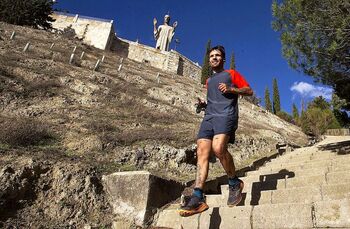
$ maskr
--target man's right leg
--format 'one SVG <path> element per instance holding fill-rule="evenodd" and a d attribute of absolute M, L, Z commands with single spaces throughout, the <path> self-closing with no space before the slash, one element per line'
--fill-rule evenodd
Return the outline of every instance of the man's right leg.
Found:
<path fill-rule="evenodd" d="M 198 213 L 202 212 L 208 209 L 208 205 L 206 204 L 204 199 L 203 192 L 204 185 L 208 175 L 209 161 L 210 151 L 211 153 L 212 141 L 209 139 L 197 139 L 197 171 L 196 176 L 195 187 L 192 195 L 190 199 L 179 211 L 181 216 L 189 216 Z"/>
<path fill-rule="evenodd" d="M 212 140 L 208 139 L 198 139 L 197 142 L 197 171 L 196 175 L 195 188 L 203 189 L 206 180 L 208 175 L 209 161 L 210 154 L 212 147 Z"/>

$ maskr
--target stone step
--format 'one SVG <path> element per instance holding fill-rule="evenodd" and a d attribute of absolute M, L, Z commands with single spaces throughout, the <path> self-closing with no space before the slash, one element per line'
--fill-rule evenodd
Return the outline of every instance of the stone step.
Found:
<path fill-rule="evenodd" d="M 312 164 L 311 166 L 307 165 L 288 166 L 284 166 L 284 168 L 280 167 L 264 167 L 259 169 L 255 171 L 250 171 L 246 173 L 246 176 L 263 175 L 274 174 L 278 174 L 283 173 L 287 174 L 288 172 L 292 174 L 292 172 L 295 176 L 301 174 L 306 173 L 309 171 L 316 171 L 314 172 L 321 171 L 331 172 L 336 171 L 350 171 L 350 163 L 345 163 L 327 162 L 323 164 L 317 163 L 319 164 Z"/>
<path fill-rule="evenodd" d="M 326 176 L 327 179 L 337 179 L 342 178 L 347 180 L 350 179 L 350 173 L 349 166 L 334 166 L 332 167 L 319 168 L 313 169 L 314 168 L 308 169 L 301 169 L 292 171 L 286 170 L 281 170 L 278 172 L 273 173 L 273 172 L 264 172 L 262 171 L 260 175 L 258 171 L 253 173 L 249 172 L 247 177 L 239 177 L 246 183 L 260 182 L 271 181 L 282 180 L 294 178 L 299 178 L 319 175 Z"/>
<path fill-rule="evenodd" d="M 269 189 L 260 185 L 253 185 L 251 189 L 243 191 L 243 198 L 240 204 L 245 206 L 250 205 L 274 204 L 281 203 L 308 203 L 316 201 L 338 199 L 346 198 L 350 198 L 350 181 L 345 183 L 329 184 L 324 183 L 320 184 L 316 184 L 311 186 L 305 186 L 293 188 L 275 189 L 272 187 L 268 187 Z M 226 185 L 221 187 L 222 189 L 222 195 L 206 195 L 206 201 L 210 207 L 215 207 L 226 206 L 226 202 L 228 197 L 228 186 Z"/>
<path fill-rule="evenodd" d="M 332 171 L 328 173 L 315 175 L 313 174 L 309 176 L 296 176 L 292 178 L 284 179 L 283 178 L 279 179 L 265 180 L 261 180 L 257 178 L 248 179 L 252 177 L 245 177 L 241 178 L 245 183 L 243 191 L 248 192 L 254 188 L 259 188 L 263 190 L 273 190 L 278 189 L 293 188 L 307 186 L 318 186 L 322 184 L 334 184 L 345 183 L 350 182 L 350 171 Z M 227 192 L 227 185 L 222 185 L 221 188 L 222 193 Z"/>
<path fill-rule="evenodd" d="M 282 170 L 280 172 L 276 173 L 256 174 L 240 178 L 246 183 L 261 182 L 272 181 L 290 179 L 298 177 L 298 178 L 312 176 L 318 175 L 322 175 L 324 176 L 329 173 L 333 173 L 333 171 L 329 171 L 326 169 L 308 169 L 303 171 L 299 170 L 295 172 L 294 171 Z"/>
<path fill-rule="evenodd" d="M 281 165 L 289 165 L 312 164 L 316 163 L 314 164 L 325 162 L 336 161 L 334 162 L 350 161 L 350 156 L 348 155 L 340 155 L 332 158 L 324 159 L 307 159 L 300 161 L 287 160 L 285 161 L 275 161 L 267 162 L 265 166 Z"/>
<path fill-rule="evenodd" d="M 297 177 L 286 179 L 273 180 L 261 181 L 252 181 L 251 183 L 245 182 L 243 190 L 243 192 L 251 192 L 252 189 L 256 189 L 257 188 L 261 190 L 273 190 L 290 188 L 301 187 L 310 185 L 311 186 L 319 185 L 323 184 L 327 184 L 325 175 L 313 175 L 315 176 Z M 221 185 L 221 193 L 226 195 L 227 197 L 228 190 L 228 186 L 226 185 Z"/>
<path fill-rule="evenodd" d="M 332 161 L 339 162 L 350 162 L 350 155 L 336 155 L 338 156 L 333 156 L 325 158 L 315 158 L 317 159 L 304 158 L 299 161 L 289 160 L 278 160 L 274 159 L 267 163 L 266 164 L 265 166 L 284 165 L 292 166 L 293 165 L 307 164 L 320 163 L 324 163 Z"/>
<path fill-rule="evenodd" d="M 313 174 L 329 172 L 329 167 L 327 166 L 320 166 L 322 167 L 311 168 L 307 168 L 291 169 L 287 168 L 279 169 L 273 168 L 273 171 L 269 171 L 268 169 L 260 169 L 256 171 L 251 171 L 246 173 L 246 177 L 265 177 L 265 179 L 273 179 L 273 177 L 280 178 L 287 176 L 289 178 L 297 176 L 302 176 L 305 174 Z"/>
<path fill-rule="evenodd" d="M 340 199 L 342 200 L 322 201 L 317 201 L 313 203 L 301 204 L 302 203 L 273 204 L 253 206 L 221 207 L 212 207 L 203 213 L 187 217 L 180 217 L 176 209 L 169 209 L 161 212 L 155 225 L 159 227 L 165 227 L 177 229 L 189 229 L 196 228 L 203 229 L 214 228 L 221 229 L 244 228 L 262 228 L 266 229 L 283 228 L 324 228 L 329 227 L 346 228 L 350 227 L 350 199 Z"/>

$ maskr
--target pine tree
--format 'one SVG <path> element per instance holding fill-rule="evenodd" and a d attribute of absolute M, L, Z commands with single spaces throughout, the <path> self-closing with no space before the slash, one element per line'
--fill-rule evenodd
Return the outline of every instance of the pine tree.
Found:
<path fill-rule="evenodd" d="M 299 119 L 299 112 L 295 104 L 293 102 L 292 108 L 292 112 L 294 121 L 297 123 Z"/>
<path fill-rule="evenodd" d="M 51 22 L 55 20 L 50 16 L 53 12 L 52 6 L 55 3 L 51 0 L 1 0 L 0 3 L 0 21 L 3 21 L 7 23 L 19 25 L 24 25 L 31 26 L 35 28 L 42 28 L 47 29 L 51 28 Z"/>
<path fill-rule="evenodd" d="M 273 113 L 276 114 L 280 111 L 281 111 L 280 100 L 279 92 L 277 83 L 277 79 L 275 77 L 273 80 Z"/>
<path fill-rule="evenodd" d="M 271 103 L 269 90 L 267 86 L 265 89 L 265 109 L 270 112 L 272 112 L 272 107 Z"/>
<path fill-rule="evenodd" d="M 201 82 L 203 85 L 206 84 L 206 81 L 212 73 L 212 71 L 209 64 L 209 51 L 211 47 L 211 40 L 209 39 L 207 43 L 206 50 L 202 67 L 201 76 Z"/>
<path fill-rule="evenodd" d="M 236 70 L 235 59 L 234 53 L 233 50 L 231 54 L 230 65 L 230 69 L 234 70 L 235 68 Z"/>

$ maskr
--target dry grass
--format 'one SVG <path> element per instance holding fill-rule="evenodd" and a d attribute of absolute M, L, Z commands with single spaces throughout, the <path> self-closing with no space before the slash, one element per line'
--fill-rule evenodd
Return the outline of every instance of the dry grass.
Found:
<path fill-rule="evenodd" d="M 13 147 L 21 146 L 22 147 L 44 144 L 53 139 L 54 139 L 54 135 L 50 131 L 48 126 L 41 122 L 37 120 L 22 117 L 18 117 L 10 118 L 0 117 L 0 142 L 3 144 L 7 144 Z"/>

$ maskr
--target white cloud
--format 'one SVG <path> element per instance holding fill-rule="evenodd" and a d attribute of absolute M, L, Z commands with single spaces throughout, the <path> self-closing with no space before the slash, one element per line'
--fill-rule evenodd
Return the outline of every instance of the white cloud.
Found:
<path fill-rule="evenodd" d="M 302 97 L 307 98 L 312 98 L 316 97 L 321 96 L 328 100 L 330 100 L 332 96 L 333 89 L 327 87 L 317 86 L 304 82 L 294 82 L 294 83 L 290 89 L 292 91 L 301 95 Z"/>

